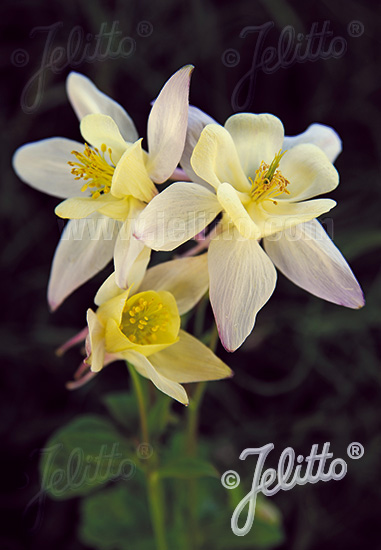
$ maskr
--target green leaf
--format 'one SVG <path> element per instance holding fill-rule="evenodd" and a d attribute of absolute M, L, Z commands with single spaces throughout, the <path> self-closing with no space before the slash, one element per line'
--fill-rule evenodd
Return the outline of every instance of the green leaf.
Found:
<path fill-rule="evenodd" d="M 148 425 L 149 433 L 155 437 L 159 437 L 164 431 L 169 421 L 171 416 L 170 409 L 172 403 L 172 399 L 161 393 L 157 393 L 156 401 L 152 408 L 150 409 L 148 417 Z"/>
<path fill-rule="evenodd" d="M 133 447 L 121 435 L 110 422 L 100 417 L 91 415 L 86 415 L 77 418 L 54 434 L 47 443 L 46 447 L 42 452 L 42 458 L 40 462 L 40 473 L 42 481 L 42 489 L 55 499 L 65 499 L 77 496 L 85 495 L 110 481 L 120 479 L 127 480 L 133 477 L 138 466 Z"/>
<path fill-rule="evenodd" d="M 205 460 L 193 457 L 180 457 L 176 459 L 169 461 L 158 469 L 157 473 L 160 478 L 170 478 L 193 479 L 203 477 L 214 477 L 218 478 L 219 476 L 218 472 L 214 466 Z"/>
<path fill-rule="evenodd" d="M 248 534 L 243 536 L 238 536 L 234 534 L 231 528 L 231 517 L 235 508 L 246 494 L 242 487 L 238 486 L 237 488 L 227 491 L 230 505 L 226 506 L 218 515 L 216 520 L 208 525 L 205 530 L 207 534 L 206 539 L 207 543 L 213 542 L 213 546 L 214 550 L 243 550 L 266 549 L 275 548 L 284 541 L 284 535 L 282 527 L 281 516 L 279 511 L 273 503 L 262 495 L 258 495 L 253 525 Z M 248 509 L 248 505 L 242 512 L 242 517 L 239 526 L 245 522 Z"/>
<path fill-rule="evenodd" d="M 284 534 L 282 528 L 279 524 L 271 524 L 256 516 L 252 528 L 246 536 L 236 536 L 231 530 L 229 521 L 227 526 L 229 530 L 225 529 L 221 530 L 222 525 L 216 526 L 217 539 L 213 537 L 214 545 L 214 550 L 241 550 L 268 549 L 275 548 L 284 542 Z"/>
<path fill-rule="evenodd" d="M 82 504 L 81 523 L 79 533 L 81 541 L 92 548 L 103 550 L 124 550 L 129 547 L 138 550 L 152 550 L 155 545 L 152 537 L 148 511 L 148 504 L 142 496 L 143 488 L 134 481 L 106 489 L 100 493 L 87 497 Z"/>
<path fill-rule="evenodd" d="M 116 422 L 128 430 L 135 432 L 138 424 L 138 406 L 135 395 L 124 391 L 120 392 L 116 392 L 105 395 L 102 400 L 106 407 L 109 413 Z"/>

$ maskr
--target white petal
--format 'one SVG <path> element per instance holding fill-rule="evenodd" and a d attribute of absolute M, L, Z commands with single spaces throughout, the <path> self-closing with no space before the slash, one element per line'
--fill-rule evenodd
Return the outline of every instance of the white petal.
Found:
<path fill-rule="evenodd" d="M 259 239 L 261 236 L 259 227 L 253 221 L 244 207 L 235 189 L 229 183 L 222 183 L 217 189 L 217 197 L 221 205 L 230 218 L 233 223 L 243 237 L 249 239 Z"/>
<path fill-rule="evenodd" d="M 182 330 L 179 331 L 180 340 L 167 348 L 150 356 L 150 361 L 159 373 L 179 383 L 186 383 L 210 380 L 217 380 L 232 376 L 232 370 L 226 365 L 207 347 L 194 337 Z"/>
<path fill-rule="evenodd" d="M 96 213 L 82 220 L 71 220 L 67 223 L 55 253 L 51 270 L 48 288 L 48 301 L 52 310 L 56 310 L 69 295 L 104 268 L 112 259 L 116 236 L 120 225 L 115 221 Z"/>
<path fill-rule="evenodd" d="M 233 138 L 243 170 L 247 177 L 255 178 L 255 172 L 259 167 L 262 160 L 269 165 L 282 147 L 284 136 L 284 129 L 280 120 L 276 117 L 270 114 L 261 114 L 257 115 L 250 113 L 242 113 L 231 116 L 226 122 L 225 127 Z"/>
<path fill-rule="evenodd" d="M 136 238 L 155 250 L 172 250 L 193 237 L 205 228 L 217 215 L 221 211 L 221 207 L 215 195 L 200 185 L 187 182 L 178 182 L 171 185 L 151 201 L 136 221 L 134 234 Z"/>
<path fill-rule="evenodd" d="M 115 101 L 98 89 L 90 79 L 81 74 L 72 71 L 67 78 L 66 83 L 66 89 L 71 104 L 79 120 L 90 114 L 98 113 L 110 116 L 117 124 L 124 139 L 129 142 L 133 142 L 138 139 L 138 134 L 131 118 L 123 108 Z"/>
<path fill-rule="evenodd" d="M 115 283 L 121 288 L 128 288 L 132 283 L 137 282 L 137 278 L 140 278 L 141 268 L 145 270 L 150 258 L 150 249 L 145 246 L 143 242 L 136 239 L 132 234 L 134 228 L 135 218 L 130 216 L 124 223 L 118 235 L 116 242 L 114 255 L 115 273 Z M 133 269 L 138 260 L 138 266 Z"/>
<path fill-rule="evenodd" d="M 288 150 L 297 145 L 305 143 L 313 144 L 319 147 L 326 155 L 331 162 L 334 163 L 336 159 L 342 151 L 342 142 L 339 136 L 334 129 L 328 126 L 320 124 L 312 124 L 301 134 L 294 136 L 285 136 L 283 146 L 284 150 Z"/>
<path fill-rule="evenodd" d="M 336 188 L 339 182 L 339 176 L 337 171 L 333 165 L 327 158 L 324 152 L 315 145 L 307 144 L 300 144 L 290 149 L 282 158 L 280 162 L 279 168 L 283 176 L 290 182 L 287 188 L 289 195 L 283 193 L 279 198 L 279 201 L 300 201 L 329 192 Z"/>
<path fill-rule="evenodd" d="M 76 160 L 72 154 L 73 149 L 82 153 L 85 144 L 63 138 L 51 138 L 22 146 L 15 153 L 13 157 L 13 167 L 18 176 L 26 183 L 39 190 L 50 195 L 61 198 L 75 197 L 81 194 L 81 189 L 82 185 L 71 172 L 72 168 L 67 162 Z M 89 195 L 89 191 L 83 194 L 83 196 Z"/>
<path fill-rule="evenodd" d="M 161 183 L 169 178 L 179 163 L 184 147 L 187 126 L 188 112 L 188 101 L 190 78 L 194 66 L 188 65 L 178 71 L 167 81 L 154 104 L 149 115 L 147 131 L 148 137 L 149 160 L 147 166 L 148 173 L 154 182 Z"/>
<path fill-rule="evenodd" d="M 181 166 L 189 177 L 191 181 L 204 185 L 209 185 L 203 179 L 197 176 L 192 167 L 190 160 L 194 149 L 200 137 L 201 132 L 207 124 L 217 124 L 215 120 L 199 109 L 193 106 L 189 106 L 188 115 L 188 124 L 184 150 L 180 162 Z"/>
<path fill-rule="evenodd" d="M 105 346 L 104 339 L 105 333 L 103 325 L 100 322 L 96 314 L 90 309 L 87 310 L 87 321 L 89 330 L 89 334 L 87 338 L 87 347 L 89 347 L 90 355 L 89 363 L 91 363 L 91 372 L 98 372 L 104 367 L 105 351 Z"/>
<path fill-rule="evenodd" d="M 256 240 L 237 240 L 229 234 L 222 233 L 219 237 L 211 242 L 208 253 L 210 284 L 210 298 L 222 344 L 229 351 L 235 351 L 243 342 L 253 329 L 257 313 L 264 305 L 273 293 L 276 283 L 276 271 L 271 261 Z M 232 240 L 224 240 L 225 237 Z"/>
<path fill-rule="evenodd" d="M 133 351 L 125 352 L 126 359 L 131 362 L 138 372 L 143 376 L 150 379 L 157 388 L 164 393 L 183 404 L 188 405 L 188 397 L 183 387 L 178 383 L 160 374 L 154 367 L 148 359 L 139 353 Z"/>
<path fill-rule="evenodd" d="M 129 144 L 124 140 L 115 121 L 111 117 L 100 114 L 91 114 L 84 117 L 81 122 L 80 127 L 81 133 L 85 141 L 100 151 L 102 144 L 106 144 L 107 148 L 111 148 L 112 152 L 111 163 L 115 166 L 122 156 Z M 106 160 L 110 163 L 109 151 L 106 151 L 105 156 Z"/>
<path fill-rule="evenodd" d="M 250 190 L 251 185 L 244 172 L 241 166 L 239 157 L 232 137 L 228 131 L 223 127 L 217 124 L 208 124 L 202 131 L 198 142 L 194 149 L 191 159 L 191 166 L 197 175 L 212 186 L 217 189 L 220 184 L 224 182 L 228 182 L 236 189 L 243 192 Z"/>
<path fill-rule="evenodd" d="M 209 282 L 207 263 L 207 253 L 194 257 L 176 259 L 159 264 L 147 270 L 146 274 L 139 288 L 139 292 L 147 290 L 154 290 L 156 291 L 165 290 L 171 293 L 175 297 L 180 316 L 182 315 L 194 307 L 194 306 L 206 292 L 208 288 Z"/>
<path fill-rule="evenodd" d="M 287 277 L 297 285 L 318 297 L 337 304 L 352 308 L 361 308 L 364 304 L 364 298 L 360 287 L 345 259 L 333 243 L 317 220 L 312 221 L 296 226 L 292 230 L 274 235 L 270 238 L 263 239 L 266 251 L 278 269 Z"/>

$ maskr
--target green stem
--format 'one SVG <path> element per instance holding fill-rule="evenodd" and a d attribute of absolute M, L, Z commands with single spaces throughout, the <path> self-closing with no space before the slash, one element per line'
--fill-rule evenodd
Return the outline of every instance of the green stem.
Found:
<path fill-rule="evenodd" d="M 138 403 L 139 412 L 141 425 L 142 439 L 143 443 L 149 445 L 149 436 L 146 409 L 144 396 L 141 381 L 139 376 L 134 367 L 128 364 L 128 367 L 133 384 L 135 393 Z"/>
<path fill-rule="evenodd" d="M 188 412 L 187 439 L 187 452 L 189 456 L 194 456 L 197 451 L 197 436 L 199 421 L 199 415 L 201 402 L 207 386 L 206 382 L 198 382 L 193 396 L 189 403 Z"/>
<path fill-rule="evenodd" d="M 157 550 L 168 550 L 165 533 L 165 525 L 163 512 L 164 508 L 162 489 L 160 481 L 155 470 L 156 460 L 148 459 L 147 464 L 147 469 L 145 470 L 148 492 L 148 497 L 152 522 L 155 538 Z M 133 384 L 134 389 L 138 404 L 141 425 L 142 439 L 145 444 L 149 445 L 149 436 L 146 407 L 144 395 L 140 377 L 133 366 L 127 364 Z"/>
<path fill-rule="evenodd" d="M 156 472 L 148 473 L 147 479 L 148 487 L 148 492 L 150 507 L 152 522 L 154 530 L 157 550 L 169 550 L 166 542 L 165 525 L 163 513 L 164 508 L 163 503 L 162 490 L 160 482 Z"/>
<path fill-rule="evenodd" d="M 187 438 L 186 436 L 186 449 L 187 455 L 192 457 L 197 455 L 199 419 L 200 408 L 207 386 L 207 382 L 199 382 L 190 401 L 188 409 Z M 196 513 L 197 505 L 197 481 L 193 479 L 188 481 L 189 501 L 189 520 L 188 524 L 189 534 L 189 539 L 192 550 L 197 549 L 197 536 L 198 530 Z M 210 334 L 209 346 L 212 351 L 216 350 L 218 342 L 218 332 L 215 324 Z M 205 314 L 205 308 L 201 306 L 198 311 L 199 315 L 197 317 L 196 329 L 202 327 L 203 323 L 201 313 Z"/>

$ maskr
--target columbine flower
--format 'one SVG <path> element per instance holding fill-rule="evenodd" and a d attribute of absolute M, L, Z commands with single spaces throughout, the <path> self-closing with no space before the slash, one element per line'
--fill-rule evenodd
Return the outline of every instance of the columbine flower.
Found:
<path fill-rule="evenodd" d="M 237 114 L 228 119 L 224 127 L 209 123 L 203 130 L 191 158 L 191 165 L 197 176 L 215 188 L 215 194 L 201 185 L 182 182 L 175 183 L 155 198 L 140 216 L 135 231 L 135 236 L 156 250 L 171 250 L 196 235 L 222 211 L 222 219 L 209 247 L 208 262 L 210 281 L 210 298 L 222 342 L 226 349 L 233 351 L 241 345 L 253 328 L 257 313 L 269 299 L 275 288 L 276 272 L 274 265 L 297 285 L 326 300 L 352 308 L 362 307 L 364 303 L 362 292 L 347 263 L 315 218 L 331 209 L 337 203 L 328 199 L 309 200 L 314 196 L 331 191 L 338 185 L 338 174 L 322 149 L 310 143 L 300 143 L 296 137 L 288 150 L 284 148 L 284 131 L 280 120 L 271 115 Z M 258 244 L 262 238 L 264 249 Z"/>
<path fill-rule="evenodd" d="M 105 365 L 119 359 L 128 360 L 141 375 L 150 379 L 158 389 L 184 404 L 188 404 L 188 397 L 181 383 L 221 379 L 232 375 L 231 370 L 203 344 L 186 332 L 180 329 L 180 316 L 190 310 L 206 292 L 208 287 L 207 262 L 206 254 L 197 257 L 174 260 L 160 264 L 146 271 L 145 276 L 143 269 L 135 269 L 133 287 L 123 292 L 115 283 L 114 274 L 109 278 L 99 290 L 95 300 L 99 307 L 95 313 L 89 308 L 87 316 L 89 332 L 86 345 L 88 354 L 85 364 L 90 366 L 91 373 L 99 372 Z M 86 382 L 92 375 L 81 366 L 79 377 L 83 375 Z M 71 384 L 71 388 L 81 385 L 80 380 Z"/>
<path fill-rule="evenodd" d="M 144 257 L 147 265 L 150 251 L 130 237 L 134 218 L 157 193 L 154 183 L 161 183 L 168 179 L 176 168 L 183 151 L 186 131 L 189 85 L 192 66 L 186 66 L 173 75 L 164 86 L 150 112 L 147 129 L 148 153 L 143 150 L 133 122 L 123 108 L 96 88 L 88 78 L 72 72 L 67 79 L 68 96 L 81 122 L 80 128 L 85 144 L 62 138 L 53 138 L 25 145 L 16 151 L 13 162 L 14 168 L 21 179 L 30 185 L 51 195 L 68 199 L 57 207 L 56 212 L 61 217 L 71 219 L 66 227 L 56 251 L 52 266 L 48 290 L 48 301 L 53 310 L 57 308 L 68 295 L 103 268 L 114 257 L 118 285 L 126 288 L 129 271 L 134 260 L 140 255 Z M 121 230 L 113 223 L 109 219 L 124 222 Z M 82 226 L 76 220 L 85 218 L 87 225 Z"/>

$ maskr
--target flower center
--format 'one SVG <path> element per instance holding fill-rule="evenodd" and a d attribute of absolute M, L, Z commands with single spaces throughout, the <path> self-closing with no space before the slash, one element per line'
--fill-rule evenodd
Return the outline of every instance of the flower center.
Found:
<path fill-rule="evenodd" d="M 286 151 L 282 152 L 280 151 L 274 158 L 270 165 L 269 165 L 262 161 L 259 168 L 256 171 L 256 175 L 254 180 L 250 177 L 248 178 L 251 183 L 250 198 L 255 201 L 271 200 L 276 206 L 277 202 L 274 198 L 284 193 L 289 194 L 287 187 L 290 182 L 283 176 L 278 168 L 281 159 Z"/>
<path fill-rule="evenodd" d="M 68 164 L 73 167 L 71 173 L 75 176 L 75 180 L 80 180 L 82 177 L 85 183 L 80 190 L 83 192 L 91 188 L 92 198 L 97 199 L 100 195 L 110 193 L 112 178 L 115 168 L 115 164 L 112 159 L 112 152 L 111 148 L 107 148 L 105 144 L 101 144 L 101 154 L 97 148 L 91 149 L 85 142 L 85 148 L 83 153 L 72 151 L 78 162 L 69 161 Z M 106 161 L 105 154 L 107 150 L 111 164 Z"/>
<path fill-rule="evenodd" d="M 120 329 L 131 342 L 139 345 L 171 343 L 177 338 L 180 322 L 177 306 L 174 298 L 170 293 L 163 291 L 160 292 L 148 291 L 133 296 L 127 300 L 123 311 Z"/>

